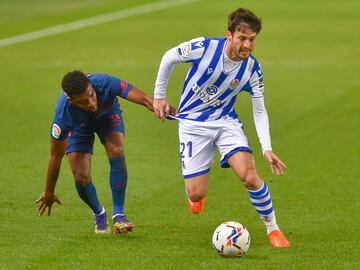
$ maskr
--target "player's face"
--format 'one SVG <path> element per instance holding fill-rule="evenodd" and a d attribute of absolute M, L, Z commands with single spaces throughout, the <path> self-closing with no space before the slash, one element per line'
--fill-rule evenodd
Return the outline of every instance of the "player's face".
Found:
<path fill-rule="evenodd" d="M 73 96 L 68 98 L 70 104 L 82 110 L 89 112 L 96 112 L 98 108 L 96 92 L 90 82 L 87 89 L 84 93 L 76 95 Z"/>
<path fill-rule="evenodd" d="M 226 52 L 229 58 L 234 61 L 240 61 L 245 59 L 249 57 L 255 46 L 256 37 L 257 33 L 245 26 L 242 26 L 237 28 L 235 32 L 232 35 L 232 33 L 228 31 L 227 34 L 227 38 L 228 42 L 227 43 Z"/>

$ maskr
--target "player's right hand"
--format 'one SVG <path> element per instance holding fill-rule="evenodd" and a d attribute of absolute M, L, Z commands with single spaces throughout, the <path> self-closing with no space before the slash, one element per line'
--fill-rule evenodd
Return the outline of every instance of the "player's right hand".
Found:
<path fill-rule="evenodd" d="M 167 115 L 169 115 L 171 112 L 171 107 L 166 98 L 160 99 L 158 99 L 154 98 L 153 103 L 154 112 L 156 116 L 157 117 L 162 120 L 164 121 Z"/>
<path fill-rule="evenodd" d="M 54 194 L 43 192 L 35 202 L 35 204 L 39 204 L 39 209 L 38 207 L 39 215 L 40 216 L 42 216 L 46 209 L 47 207 L 48 209 L 48 217 L 51 213 L 51 209 L 54 202 L 59 203 L 57 204 L 61 205 L 61 202 L 58 197 Z"/>

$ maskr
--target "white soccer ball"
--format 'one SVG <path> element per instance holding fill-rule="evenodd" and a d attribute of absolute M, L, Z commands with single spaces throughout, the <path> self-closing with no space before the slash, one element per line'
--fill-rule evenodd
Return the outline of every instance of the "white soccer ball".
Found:
<path fill-rule="evenodd" d="M 214 232 L 212 239 L 213 247 L 216 252 L 220 255 L 228 257 L 239 257 L 244 256 L 249 248 L 250 244 L 250 235 L 247 229 L 241 224 L 237 222 L 229 221 L 230 222 L 225 222 L 218 226 Z"/>

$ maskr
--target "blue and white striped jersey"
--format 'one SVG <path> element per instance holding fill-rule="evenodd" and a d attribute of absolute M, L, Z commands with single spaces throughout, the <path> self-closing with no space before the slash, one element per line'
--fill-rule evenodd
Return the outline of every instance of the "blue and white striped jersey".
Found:
<path fill-rule="evenodd" d="M 234 105 L 237 95 L 243 91 L 249 92 L 253 98 L 262 98 L 264 90 L 263 76 L 259 62 L 251 54 L 249 58 L 242 61 L 231 70 L 225 70 L 224 63 L 226 57 L 225 52 L 226 38 L 208 38 L 200 37 L 187 42 L 183 43 L 176 47 L 177 55 L 181 62 L 190 62 L 192 65 L 187 74 L 185 81 L 179 106 L 179 113 L 177 117 L 181 119 L 187 119 L 199 121 L 209 121 L 219 119 L 224 116 L 228 116 L 235 119 L 237 115 L 234 109 Z"/>

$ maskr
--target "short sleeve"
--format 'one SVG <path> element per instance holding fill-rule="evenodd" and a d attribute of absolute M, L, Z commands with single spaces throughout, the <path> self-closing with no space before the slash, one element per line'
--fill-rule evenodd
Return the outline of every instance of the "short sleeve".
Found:
<path fill-rule="evenodd" d="M 66 101 L 67 99 L 64 94 L 62 92 L 58 99 L 52 124 L 51 126 L 50 135 L 53 139 L 60 141 L 66 139 L 68 135 L 68 133 L 71 129 L 73 125 L 72 119 L 70 114 L 68 105 Z"/>
<path fill-rule="evenodd" d="M 126 98 L 130 90 L 132 89 L 133 85 L 125 80 L 109 75 L 108 74 L 107 84 L 107 88 L 108 86 L 111 90 L 111 91 L 115 92 L 116 96 L 119 96 L 123 98 Z"/>
<path fill-rule="evenodd" d="M 69 129 L 67 128 L 66 127 L 61 121 L 54 119 L 53 123 L 52 124 L 50 134 L 52 138 L 56 140 L 61 141 L 67 138 L 68 136 Z"/>

